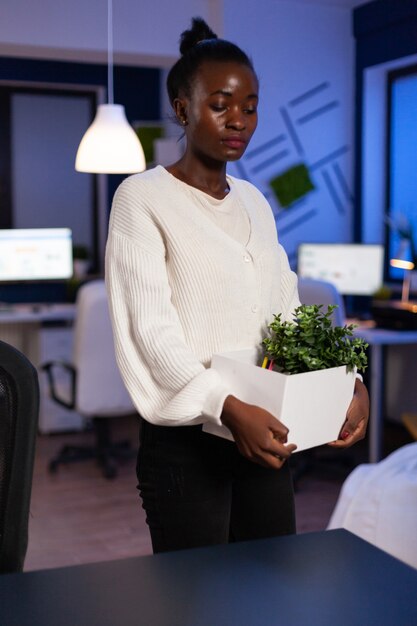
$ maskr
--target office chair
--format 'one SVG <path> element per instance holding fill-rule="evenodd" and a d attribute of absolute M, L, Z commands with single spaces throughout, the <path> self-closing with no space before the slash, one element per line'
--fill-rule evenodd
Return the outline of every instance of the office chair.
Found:
<path fill-rule="evenodd" d="M 51 361 L 42 365 L 42 369 L 46 372 L 50 397 L 59 404 L 76 411 L 81 415 L 91 421 L 95 436 L 95 446 L 64 446 L 57 455 L 50 461 L 49 468 L 51 472 L 57 471 L 59 465 L 76 461 L 95 458 L 101 466 L 105 478 L 113 478 L 118 474 L 114 460 L 132 457 L 132 451 L 127 442 L 111 443 L 109 418 L 133 415 L 136 411 L 122 381 L 115 359 L 113 337 L 104 280 L 95 280 L 84 284 L 78 290 L 76 301 L 76 316 L 74 326 L 74 339 L 72 359 L 70 363 L 61 361 Z M 62 384 L 62 372 L 66 373 L 67 386 Z"/>
<path fill-rule="evenodd" d="M 325 281 L 307 278 L 298 278 L 298 285 L 299 299 L 302 304 L 311 305 L 315 304 L 324 305 L 322 310 L 326 311 L 328 305 L 338 305 L 332 315 L 332 324 L 335 326 L 343 326 L 345 323 L 345 309 L 343 297 L 332 283 Z M 337 471 L 341 471 L 345 474 L 352 469 L 353 462 L 349 455 L 342 455 L 338 450 L 337 455 L 331 454 L 330 449 L 327 459 L 319 458 L 315 449 L 309 449 L 296 454 L 292 459 L 292 472 L 294 485 L 297 490 L 300 479 L 310 471 L 321 468 L 325 470 Z"/>
<path fill-rule="evenodd" d="M 26 357 L 15 348 L 0 340 L 0 573 L 8 573 L 22 571 L 28 543 L 28 522 L 39 408 L 39 388 L 37 371 Z"/>
<path fill-rule="evenodd" d="M 328 305 L 337 305 L 337 308 L 333 311 L 332 318 L 333 325 L 342 327 L 345 323 L 345 309 L 343 297 L 332 283 L 325 281 L 307 278 L 298 278 L 298 287 L 300 302 L 307 305 L 320 304 L 324 305 L 322 310 L 325 311 Z"/>

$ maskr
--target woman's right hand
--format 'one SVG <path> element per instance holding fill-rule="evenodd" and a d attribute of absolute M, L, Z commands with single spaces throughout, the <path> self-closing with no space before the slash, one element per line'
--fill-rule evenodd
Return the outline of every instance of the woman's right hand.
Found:
<path fill-rule="evenodd" d="M 230 395 L 225 400 L 221 417 L 222 422 L 232 433 L 240 453 L 250 460 L 266 467 L 280 469 L 284 463 L 291 455 L 297 447 L 295 444 L 287 444 L 288 429 L 269 412 L 257 406 L 248 404 Z"/>

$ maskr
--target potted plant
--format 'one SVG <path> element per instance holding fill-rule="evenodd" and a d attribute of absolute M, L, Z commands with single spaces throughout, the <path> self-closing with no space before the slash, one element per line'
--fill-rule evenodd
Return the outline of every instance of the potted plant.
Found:
<path fill-rule="evenodd" d="M 83 278 L 88 272 L 90 260 L 89 259 L 89 252 L 87 246 L 80 244 L 73 244 L 73 255 L 74 277 L 77 278 Z"/>
<path fill-rule="evenodd" d="M 349 371 L 365 371 L 367 364 L 367 358 L 365 350 L 367 346 L 363 339 L 353 336 L 356 325 L 332 326 L 332 314 L 337 305 L 328 305 L 326 313 L 322 309 L 322 305 L 301 305 L 295 311 L 295 321 L 282 321 L 281 314 L 275 315 L 273 320 L 268 327 L 270 335 L 263 340 L 265 355 L 275 370 L 286 374 L 294 374 L 343 366 Z"/>
<path fill-rule="evenodd" d="M 297 445 L 297 451 L 324 444 L 337 439 L 353 395 L 356 371 L 365 369 L 367 363 L 366 350 L 367 344 L 361 339 L 353 336 L 355 326 L 332 327 L 331 316 L 335 306 L 329 306 L 325 313 L 320 305 L 302 305 L 296 309 L 294 321 L 281 321 L 281 315 L 276 315 L 269 326 L 269 335 L 263 340 L 261 350 L 252 349 L 214 355 L 210 366 L 219 372 L 230 393 L 246 402 L 263 407 L 283 422 L 289 429 L 289 441 Z M 206 423 L 202 430 L 230 439 L 232 435 L 226 427 Z M 265 367 L 265 357 L 270 366 Z M 263 359 L 263 367 L 259 366 Z"/>

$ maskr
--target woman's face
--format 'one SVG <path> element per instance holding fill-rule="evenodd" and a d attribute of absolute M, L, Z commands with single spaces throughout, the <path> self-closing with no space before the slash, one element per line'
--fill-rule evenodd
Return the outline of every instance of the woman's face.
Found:
<path fill-rule="evenodd" d="M 218 162 L 233 161 L 239 159 L 243 154 L 257 126 L 258 82 L 255 74 L 248 66 L 234 62 L 206 62 L 201 65 L 193 82 L 190 95 L 180 100 L 187 123 L 185 130 L 187 141 L 187 149 L 200 159 Z"/>

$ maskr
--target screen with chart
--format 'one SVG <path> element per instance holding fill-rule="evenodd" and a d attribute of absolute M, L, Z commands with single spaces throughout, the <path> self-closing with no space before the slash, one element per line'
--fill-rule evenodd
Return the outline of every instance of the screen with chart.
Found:
<path fill-rule="evenodd" d="M 384 257 L 384 246 L 376 244 L 328 244 L 306 243 L 298 247 L 297 270 L 299 277 L 317 279 L 333 283 L 342 295 L 372 296 L 383 284 Z"/>
<path fill-rule="evenodd" d="M 39 229 L 0 229 L 0 282 L 7 282 L 57 280 L 69 279 L 73 273 L 72 244 L 72 234 L 69 228 L 41 228 Z"/>

